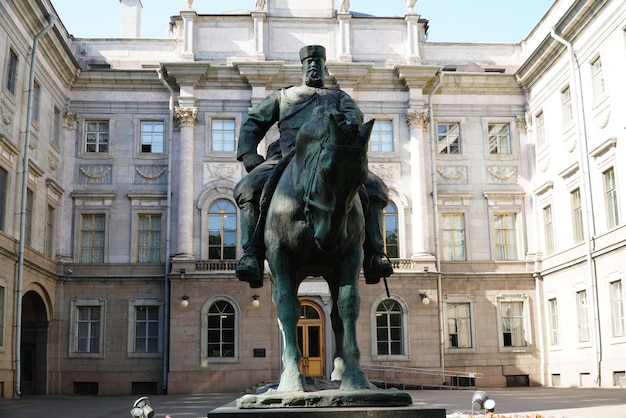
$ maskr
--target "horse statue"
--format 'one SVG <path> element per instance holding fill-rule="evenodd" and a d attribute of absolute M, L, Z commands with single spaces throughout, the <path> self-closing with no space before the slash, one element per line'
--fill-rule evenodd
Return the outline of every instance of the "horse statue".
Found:
<path fill-rule="evenodd" d="M 273 276 L 273 301 L 276 307 L 284 342 L 283 365 L 278 391 L 305 391 L 306 386 L 299 366 L 301 355 L 297 341 L 297 325 L 300 315 L 300 305 L 297 294 L 299 285 L 308 276 L 322 276 L 328 284 L 333 302 L 331 320 L 336 342 L 332 380 L 341 380 L 340 390 L 354 390 L 370 388 L 369 382 L 359 363 L 360 355 L 357 343 L 356 326 L 360 302 L 358 282 L 363 256 L 364 230 L 365 226 L 363 205 L 359 196 L 359 190 L 366 179 L 368 171 L 367 149 L 374 119 L 364 124 L 359 129 L 344 130 L 340 123 L 342 115 L 325 109 L 301 127 L 295 141 L 294 148 L 277 183 L 268 204 L 264 233 L 267 260 Z"/>

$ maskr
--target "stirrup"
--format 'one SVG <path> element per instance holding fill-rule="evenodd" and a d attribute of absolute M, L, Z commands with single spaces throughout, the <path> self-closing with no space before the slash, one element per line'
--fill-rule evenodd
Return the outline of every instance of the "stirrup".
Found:
<path fill-rule="evenodd" d="M 240 281 L 248 282 L 251 288 L 259 288 L 263 286 L 263 277 L 258 260 L 255 256 L 251 255 L 244 255 L 240 260 L 236 268 L 235 272 Z"/>
<path fill-rule="evenodd" d="M 366 284 L 375 284 L 379 283 L 381 278 L 385 278 L 390 276 L 393 272 L 393 267 L 389 258 L 384 252 L 382 252 L 370 256 L 367 261 L 364 265 L 364 273 Z M 375 265 L 372 263 L 375 258 L 379 258 L 380 262 Z M 383 262 L 383 256 L 387 260 Z"/>

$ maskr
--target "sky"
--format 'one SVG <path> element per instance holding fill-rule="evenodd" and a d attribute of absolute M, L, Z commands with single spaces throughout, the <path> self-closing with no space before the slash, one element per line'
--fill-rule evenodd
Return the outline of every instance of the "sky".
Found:
<path fill-rule="evenodd" d="M 553 4 L 555 0 L 418 0 L 414 10 L 423 18 L 429 20 L 428 41 L 435 42 L 477 42 L 516 43 L 524 40 Z M 58 15 L 70 34 L 77 38 L 119 38 L 121 31 L 120 21 L 121 11 L 120 0 L 51 0 Z M 185 0 L 142 0 L 142 7 L 141 38 L 168 38 L 170 16 L 177 15 L 185 8 Z M 404 16 L 408 10 L 403 0 L 350 0 L 350 11 L 366 13 L 376 16 Z M 208 14 L 239 10 L 250 10 L 254 8 L 255 0 L 194 0 L 193 8 L 199 14 Z M 334 0 L 336 9 L 341 0 Z"/>

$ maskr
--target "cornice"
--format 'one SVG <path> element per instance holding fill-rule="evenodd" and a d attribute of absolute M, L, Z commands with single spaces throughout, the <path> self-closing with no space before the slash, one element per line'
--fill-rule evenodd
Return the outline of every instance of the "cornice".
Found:
<path fill-rule="evenodd" d="M 489 95 L 519 95 L 523 93 L 514 74 L 486 73 L 473 73 L 451 72 L 444 75 L 439 91 L 442 94 L 466 94 Z"/>

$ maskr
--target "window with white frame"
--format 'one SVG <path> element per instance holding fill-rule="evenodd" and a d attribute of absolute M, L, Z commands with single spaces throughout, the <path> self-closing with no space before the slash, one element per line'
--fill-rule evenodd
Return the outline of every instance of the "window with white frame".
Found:
<path fill-rule="evenodd" d="M 572 107 L 571 94 L 569 85 L 562 90 L 560 94 L 561 98 L 562 122 L 563 126 L 565 127 L 570 124 L 573 120 L 573 111 Z"/>
<path fill-rule="evenodd" d="M 546 144 L 545 125 L 544 114 L 541 110 L 535 117 L 535 131 L 537 143 L 537 147 L 542 147 Z"/>
<path fill-rule="evenodd" d="M 447 339 L 448 348 L 469 348 L 473 347 L 472 338 L 471 304 L 468 302 L 459 302 L 453 303 L 447 302 L 445 314 L 446 315 L 448 340 Z"/>
<path fill-rule="evenodd" d="M 581 290 L 576 292 L 577 325 L 578 333 L 578 341 L 582 343 L 590 341 L 589 318 L 589 310 L 586 290 Z"/>
<path fill-rule="evenodd" d="M 545 250 L 547 255 L 553 254 L 555 251 L 554 223 L 553 218 L 552 209 L 551 205 L 547 205 L 547 206 L 543 208 L 544 233 L 545 245 Z"/>
<path fill-rule="evenodd" d="M 488 126 L 488 135 L 489 153 L 494 154 L 507 155 L 512 153 L 511 141 L 510 124 L 508 123 L 490 123 Z"/>
<path fill-rule="evenodd" d="M 370 152 L 394 152 L 393 133 L 393 124 L 391 120 L 377 120 L 374 125 L 370 137 Z"/>
<path fill-rule="evenodd" d="M 399 258 L 399 228 L 398 211 L 396 205 L 390 201 L 383 211 L 384 227 L 384 250 L 388 257 L 393 258 Z"/>
<path fill-rule="evenodd" d="M 140 123 L 140 153 L 164 153 L 164 121 L 154 121 L 142 120 Z"/>
<path fill-rule="evenodd" d="M 25 245 L 31 246 L 32 242 L 32 226 L 34 203 L 34 192 L 30 189 L 26 190 L 25 210 L 24 241 Z"/>
<path fill-rule="evenodd" d="M 548 315 L 550 331 L 550 345 L 559 345 L 560 343 L 559 321 L 558 316 L 558 304 L 556 298 L 552 298 L 548 300 Z"/>
<path fill-rule="evenodd" d="M 601 58 L 597 56 L 591 63 L 591 70 L 592 82 L 593 96 L 595 100 L 601 97 L 605 94 L 605 83 L 602 64 Z"/>
<path fill-rule="evenodd" d="M 51 138 L 52 142 L 58 146 L 60 142 L 62 122 L 62 117 L 61 110 L 55 105 L 53 110 L 52 125 L 52 133 Z"/>
<path fill-rule="evenodd" d="M 81 214 L 80 225 L 80 263 L 103 263 L 105 251 L 105 223 L 106 221 L 105 214 L 99 213 L 87 213 Z"/>
<path fill-rule="evenodd" d="M 461 128 L 460 123 L 437 123 L 438 137 L 438 144 L 437 146 L 438 154 L 461 154 L 462 151 L 461 146 Z"/>
<path fill-rule="evenodd" d="M 211 120 L 211 150 L 217 152 L 231 152 L 235 151 L 236 143 L 235 137 L 236 133 L 235 118 L 225 118 L 221 119 L 215 118 Z"/>
<path fill-rule="evenodd" d="M 139 305 L 134 307 L 134 342 L 133 353 L 159 353 L 160 331 L 160 306 Z"/>
<path fill-rule="evenodd" d="M 5 225 L 5 214 L 6 208 L 7 188 L 8 172 L 4 168 L 0 167 L 0 230 L 4 231 Z"/>
<path fill-rule="evenodd" d="M 517 248 L 516 215 L 516 213 L 495 213 L 494 218 L 495 244 L 495 258 L 499 261 L 510 261 L 518 259 Z"/>
<path fill-rule="evenodd" d="M 445 213 L 441 215 L 443 219 L 442 226 L 442 237 L 443 257 L 444 261 L 466 261 L 466 253 L 465 249 L 466 245 L 465 236 L 465 221 L 463 213 Z"/>
<path fill-rule="evenodd" d="M 6 76 L 5 83 L 5 88 L 13 95 L 15 95 L 16 91 L 18 71 L 18 66 L 19 62 L 17 53 L 11 48 L 9 51 L 9 58 L 7 64 Z"/>
<path fill-rule="evenodd" d="M 573 235 L 574 243 L 581 243 L 584 239 L 584 234 L 582 210 L 582 204 L 580 190 L 581 189 L 577 188 L 570 192 L 570 200 L 572 217 L 572 221 Z"/>
<path fill-rule="evenodd" d="M 616 186 L 615 173 L 613 167 L 603 172 L 603 178 L 605 202 L 606 208 L 607 228 L 613 228 L 619 225 L 619 213 L 617 191 Z"/>
<path fill-rule="evenodd" d="M 40 112 L 41 92 L 41 88 L 40 84 L 35 80 L 33 85 L 32 108 L 32 114 L 31 112 L 32 122 L 37 123 L 39 120 Z"/>
<path fill-rule="evenodd" d="M 104 357 L 104 332 L 105 302 L 101 299 L 86 299 L 76 299 L 71 301 L 70 322 L 71 326 L 70 335 L 70 357 L 85 357 L 100 358 Z"/>
<path fill-rule="evenodd" d="M 505 348 L 522 348 L 530 346 L 527 338 L 526 325 L 527 321 L 526 317 L 525 300 L 504 299 L 499 302 L 499 314 L 501 346 Z"/>
<path fill-rule="evenodd" d="M 612 335 L 615 338 L 625 336 L 625 328 L 624 307 L 622 283 L 622 280 L 617 280 L 609 283 L 609 292 L 611 313 Z"/>
<path fill-rule="evenodd" d="M 404 355 L 403 326 L 403 310 L 401 305 L 395 299 L 386 299 L 379 304 L 376 310 L 376 339 L 377 355 L 381 356 L 392 355 Z"/>
<path fill-rule="evenodd" d="M 207 316 L 207 351 L 208 357 L 225 358 L 234 358 L 236 355 L 236 315 L 235 310 L 232 304 L 225 300 L 218 300 L 210 306 Z"/>
<path fill-rule="evenodd" d="M 140 263 L 159 263 L 161 259 L 162 218 L 160 214 L 138 214 L 137 251 L 137 261 Z"/>
<path fill-rule="evenodd" d="M 46 218 L 46 222 L 44 234 L 44 254 L 51 258 L 55 255 L 53 253 L 54 249 L 54 244 L 55 222 L 55 214 L 56 212 L 54 206 L 50 205 L 47 205 Z"/>
<path fill-rule="evenodd" d="M 103 120 L 87 120 L 85 123 L 85 146 L 84 151 L 87 153 L 109 153 L 109 121 Z"/>
<path fill-rule="evenodd" d="M 4 286 L 0 286 L 0 347 L 4 347 L 4 335 L 5 325 L 4 323 L 6 315 L 5 314 L 5 309 L 6 305 L 5 300 L 6 290 Z"/>
<path fill-rule="evenodd" d="M 219 199 L 209 207 L 208 220 L 209 260 L 231 260 L 236 258 L 236 250 L 237 212 L 234 204 L 226 199 Z"/>

